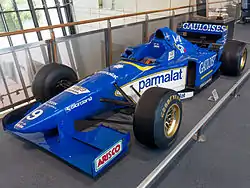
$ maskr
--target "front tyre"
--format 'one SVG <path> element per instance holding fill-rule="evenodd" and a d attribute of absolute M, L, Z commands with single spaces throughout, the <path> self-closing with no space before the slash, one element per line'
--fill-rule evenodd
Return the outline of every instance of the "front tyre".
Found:
<path fill-rule="evenodd" d="M 238 76 L 241 74 L 245 67 L 247 60 L 247 51 L 246 44 L 243 42 L 238 41 L 234 40 L 230 40 L 225 44 L 222 56 L 221 57 L 222 66 L 221 64 L 221 70 L 224 75 L 233 76 Z"/>
<path fill-rule="evenodd" d="M 32 91 L 34 96 L 37 101 L 44 102 L 55 96 L 64 90 L 65 90 L 65 87 L 62 87 L 62 83 L 67 83 L 68 87 L 72 85 L 77 82 L 77 76 L 75 72 L 69 67 L 65 65 L 55 63 L 51 63 L 42 67 L 37 73 L 32 83 Z"/>
<path fill-rule="evenodd" d="M 156 87 L 148 89 L 144 92 L 137 104 L 135 111 L 133 125 L 134 134 L 137 140 L 142 144 L 148 147 L 157 147 L 163 149 L 169 148 L 173 144 L 179 130 L 181 122 L 182 116 L 182 104 L 179 95 L 175 91 L 168 89 Z"/>

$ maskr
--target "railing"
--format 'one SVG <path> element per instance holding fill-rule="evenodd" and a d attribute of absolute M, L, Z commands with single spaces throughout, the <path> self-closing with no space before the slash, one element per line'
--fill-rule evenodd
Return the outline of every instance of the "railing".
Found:
<path fill-rule="evenodd" d="M 154 32 L 157 28 L 167 26 L 174 30 L 179 22 L 188 20 L 191 16 L 196 14 L 196 3 L 184 6 L 143 12 L 126 14 L 73 22 L 69 23 L 36 28 L 21 30 L 13 32 L 0 33 L 0 37 L 9 37 L 15 35 L 21 35 L 33 32 L 37 32 L 49 30 L 51 34 L 50 40 L 18 46 L 8 48 L 0 50 L 0 112 L 29 100 L 33 97 L 30 86 L 33 78 L 38 69 L 45 64 L 52 62 L 62 63 L 71 67 L 76 71 L 80 78 L 101 69 L 118 60 L 119 60 L 120 54 L 126 46 L 136 45 L 147 41 L 149 34 Z M 104 28 L 55 39 L 54 33 L 53 29 L 95 23 L 106 22 Z M 233 17 L 238 17 L 237 11 L 238 6 L 229 6 L 231 1 L 219 1 L 214 2 L 210 2 L 209 5 L 222 4 L 226 4 L 222 7 L 227 7 L 227 13 L 231 15 L 233 10 Z M 137 17 L 130 20 L 129 24 L 123 25 L 122 22 L 116 23 L 111 21 L 118 20 Z M 199 4 L 199 7 L 203 8 L 204 4 Z"/>
<path fill-rule="evenodd" d="M 194 4 L 193 5 L 189 5 L 172 8 L 168 8 L 159 10 L 155 10 L 142 12 L 125 14 L 123 15 L 111 16 L 100 18 L 85 20 L 73 22 L 62 24 L 53 25 L 35 28 L 29 29 L 21 30 L 10 32 L 0 33 L 0 37 L 14 35 L 28 33 L 32 32 L 36 32 L 58 28 L 68 27 L 73 26 L 86 24 L 90 23 L 94 23 L 104 21 L 112 20 L 122 18 L 132 17 L 134 16 L 147 15 L 157 13 L 163 13 L 163 12 L 179 10 L 187 8 L 195 8 L 197 5 L 198 4 Z M 224 0 L 223 1 L 219 1 L 207 3 L 211 5 L 213 4 L 226 3 L 231 2 L 232 1 Z M 205 4 L 199 4 L 198 5 L 198 6 L 207 5 Z"/>

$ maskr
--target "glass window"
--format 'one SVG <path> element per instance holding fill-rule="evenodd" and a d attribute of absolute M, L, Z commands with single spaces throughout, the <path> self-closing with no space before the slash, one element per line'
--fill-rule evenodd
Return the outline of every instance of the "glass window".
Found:
<path fill-rule="evenodd" d="M 22 45 L 25 44 L 25 43 L 24 39 L 23 34 L 20 34 L 16 35 L 12 35 L 11 37 L 13 45 L 14 46 Z"/>
<path fill-rule="evenodd" d="M 46 56 L 47 54 L 47 48 L 42 46 L 40 47 L 38 47 L 30 48 L 30 51 L 34 65 L 35 65 L 37 71 L 41 66 L 43 66 L 45 64 L 43 56 L 42 49 L 45 49 L 46 51 Z"/>
<path fill-rule="evenodd" d="M 8 27 L 9 31 L 13 31 L 20 30 L 20 27 L 16 13 L 5 13 L 4 16 L 6 20 L 6 22 L 8 25 Z"/>
<path fill-rule="evenodd" d="M 63 20 L 64 23 L 67 23 L 66 15 L 65 8 L 61 8 L 61 9 Z"/>
<path fill-rule="evenodd" d="M 64 23 L 67 23 L 66 15 L 65 8 L 61 8 L 62 15 Z M 65 26 L 67 35 L 70 35 L 69 29 L 70 28 L 66 27 Z"/>
<path fill-rule="evenodd" d="M 37 8 L 43 8 L 42 0 L 33 0 L 34 7 Z"/>
<path fill-rule="evenodd" d="M 41 31 L 41 32 L 43 40 L 46 40 L 51 39 L 51 35 L 49 31 L 50 30 L 45 30 Z"/>
<path fill-rule="evenodd" d="M 1 42 L 0 49 L 1 49 L 10 47 L 7 37 L 0 37 L 0 44 Z"/>
<path fill-rule="evenodd" d="M 52 23 L 52 25 L 59 24 L 60 24 L 60 23 L 57 10 L 55 9 L 50 9 L 48 10 L 49 12 L 50 17 L 54 19 L 51 19 Z"/>
<path fill-rule="evenodd" d="M 15 31 L 21 29 L 20 24 L 15 11 L 13 4 L 13 0 L 0 0 L 0 4 L 2 5 L 3 11 L 14 11 L 12 12 L 3 12 L 3 15 L 6 21 L 9 31 Z M 28 0 L 15 0 L 18 10 L 23 10 L 19 12 L 20 17 L 24 29 L 29 29 L 35 27 L 33 18 L 31 12 L 29 11 L 29 7 Z M 63 0 L 32 0 L 34 5 L 35 9 L 39 9 L 43 8 L 43 1 L 46 1 L 47 7 L 55 7 L 57 3 L 57 5 L 63 6 Z M 35 10 L 39 26 L 40 27 L 47 26 L 48 24 L 45 14 L 44 9 L 40 10 Z M 58 13 L 56 8 L 49 8 L 49 14 L 52 19 L 51 20 L 53 25 L 60 24 Z M 37 35 L 36 31 L 32 33 L 27 33 L 25 34 L 28 43 L 38 41 Z M 19 36 L 11 36 L 14 45 L 18 45 L 24 43 L 22 34 Z M 60 28 L 54 29 L 56 37 L 60 37 L 63 36 L 62 29 Z M 62 14 L 63 19 L 63 23 L 67 23 L 65 8 L 61 7 L 60 9 Z M 50 38 L 49 31 L 42 31 L 41 33 L 45 40 L 46 39 Z M 6 37 L 1 39 L 3 45 L 0 47 L 8 47 L 9 45 Z M 0 32 L 5 32 L 4 26 L 0 18 Z M 69 34 L 68 26 L 66 28 L 67 34 Z"/>
<path fill-rule="evenodd" d="M 28 43 L 38 42 L 36 41 L 38 41 L 38 38 L 36 32 L 31 32 L 33 33 L 26 33 L 25 35 Z"/>
<path fill-rule="evenodd" d="M 8 0 L 2 0 L 0 1 L 3 9 L 3 11 L 9 11 L 14 10 L 12 3 L 12 1 Z"/>
<path fill-rule="evenodd" d="M 0 32 L 5 32 L 4 26 L 1 18 L 0 20 Z"/>
<path fill-rule="evenodd" d="M 29 9 L 28 1 L 26 0 L 16 0 L 16 5 L 17 3 L 18 10 L 22 10 Z M 8 0 L 10 1 L 12 0 Z"/>
<path fill-rule="evenodd" d="M 52 25 L 60 24 L 60 19 L 59 21 L 58 13 L 56 9 L 49 9 L 49 13 L 51 18 L 54 18 L 50 21 L 52 21 Z M 62 29 L 60 28 L 56 28 L 58 29 L 54 29 L 55 35 L 57 37 L 61 37 L 63 36 Z"/>
<path fill-rule="evenodd" d="M 58 0 L 61 6 L 64 5 L 63 2 L 63 0 Z"/>
<path fill-rule="evenodd" d="M 46 0 L 47 6 L 48 7 L 55 7 L 55 1 L 53 0 Z"/>
<path fill-rule="evenodd" d="M 65 5 L 63 4 L 63 0 L 55 0 L 55 1 L 57 5 L 57 3 L 61 6 Z"/>
<path fill-rule="evenodd" d="M 30 12 L 29 11 L 25 12 L 27 11 L 23 12 L 20 12 L 20 16 L 22 21 L 23 27 L 24 29 L 28 29 L 36 27 L 34 25 L 34 23 Z M 30 33 L 26 33 L 25 35 L 28 43 L 37 42 L 38 40 L 37 34 L 34 32 Z"/>
<path fill-rule="evenodd" d="M 62 29 L 60 28 L 56 28 L 55 30 L 54 28 L 55 37 L 58 38 L 63 36 Z"/>
<path fill-rule="evenodd" d="M 19 12 L 22 23 L 24 29 L 33 28 L 34 28 L 34 24 L 30 11 L 22 11 L 24 12 Z"/>
<path fill-rule="evenodd" d="M 38 19 L 39 27 L 46 26 L 48 25 L 45 14 L 44 10 L 37 10 L 36 13 Z"/>

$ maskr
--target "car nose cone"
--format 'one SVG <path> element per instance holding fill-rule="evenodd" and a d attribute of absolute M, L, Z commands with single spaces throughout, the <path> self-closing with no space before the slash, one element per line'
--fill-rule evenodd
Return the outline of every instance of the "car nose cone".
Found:
<path fill-rule="evenodd" d="M 49 106 L 47 106 L 43 104 L 31 112 L 29 113 L 14 126 L 14 131 L 24 133 L 43 132 L 56 128 L 56 118 L 55 120 L 56 115 L 61 111 L 57 111 Z"/>

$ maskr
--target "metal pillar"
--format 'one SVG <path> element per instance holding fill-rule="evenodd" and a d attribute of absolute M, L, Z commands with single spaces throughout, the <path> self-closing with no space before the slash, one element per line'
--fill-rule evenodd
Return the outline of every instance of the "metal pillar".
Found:
<path fill-rule="evenodd" d="M 113 59 L 112 54 L 112 34 L 111 21 L 109 20 L 107 20 L 107 29 L 105 31 L 105 44 L 106 60 L 106 67 L 109 67 L 112 63 L 112 57 Z"/>
<path fill-rule="evenodd" d="M 73 13 L 72 8 L 73 2 L 70 0 L 63 0 L 64 6 L 65 6 L 65 10 L 67 22 L 74 22 L 73 16 L 72 11 Z M 76 31 L 75 26 L 70 26 L 69 29 L 69 31 L 71 35 L 76 34 Z"/>
<path fill-rule="evenodd" d="M 173 9 L 172 14 L 170 18 L 170 22 L 169 26 L 171 30 L 175 30 L 173 29 L 174 27 L 174 22 L 175 12 Z"/>
<path fill-rule="evenodd" d="M 40 26 L 39 25 L 37 17 L 35 12 L 35 8 L 32 0 L 27 0 L 28 2 L 29 7 L 32 18 L 34 25 L 36 28 Z M 40 41 L 44 40 L 42 38 L 41 32 L 39 30 L 37 33 L 36 31 L 38 38 L 38 40 Z"/>
<path fill-rule="evenodd" d="M 55 2 L 58 15 L 60 24 L 64 24 L 64 22 L 61 10 L 60 6 L 60 2 L 58 0 L 54 0 Z M 65 27 L 63 27 L 62 30 L 63 36 L 67 36 L 67 33 Z"/>
<path fill-rule="evenodd" d="M 142 42 L 144 43 L 148 42 L 148 22 L 149 18 L 147 14 L 145 16 L 145 22 L 143 24 L 142 33 L 143 31 L 142 36 Z"/>

